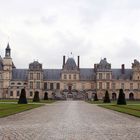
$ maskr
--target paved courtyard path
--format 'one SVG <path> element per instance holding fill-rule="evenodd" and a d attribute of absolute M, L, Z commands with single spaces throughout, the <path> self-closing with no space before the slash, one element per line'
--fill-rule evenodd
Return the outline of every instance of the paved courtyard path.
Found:
<path fill-rule="evenodd" d="M 4 118 L 0 118 L 0 140 L 140 140 L 140 119 L 127 115 L 116 112 L 99 107 L 95 105 L 89 104 L 83 101 L 61 101 L 38 108 L 28 111 L 24 112 Z"/>

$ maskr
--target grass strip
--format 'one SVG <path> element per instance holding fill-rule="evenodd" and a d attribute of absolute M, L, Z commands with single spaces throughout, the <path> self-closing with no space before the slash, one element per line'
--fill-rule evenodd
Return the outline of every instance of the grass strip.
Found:
<path fill-rule="evenodd" d="M 117 104 L 117 101 L 111 101 L 111 103 L 104 103 L 103 100 L 98 100 L 100 101 L 85 101 L 92 104 L 115 104 L 113 105 Z M 127 100 L 127 102 L 126 100 L 127 104 L 140 104 L 140 101 L 133 101 Z"/>
<path fill-rule="evenodd" d="M 21 112 L 35 108 L 42 106 L 44 104 L 0 104 L 0 117 L 4 117 L 15 114 Z"/>
<path fill-rule="evenodd" d="M 101 107 L 102 107 L 116 111 L 127 114 L 132 115 L 138 117 L 140 117 L 140 110 L 139 112 L 140 105 L 135 105 L 137 106 L 133 105 L 125 105 L 125 107 L 122 105 L 97 105 Z"/>
<path fill-rule="evenodd" d="M 18 102 L 18 99 L 2 99 L 1 98 L 0 103 L 6 102 L 4 103 L 8 102 L 6 103 L 10 102 L 14 102 L 14 103 Z M 52 103 L 56 101 L 54 100 L 40 100 L 40 102 L 35 102 L 38 103 Z M 34 103 L 32 100 L 28 99 L 28 101 L 27 99 L 28 103 Z"/>

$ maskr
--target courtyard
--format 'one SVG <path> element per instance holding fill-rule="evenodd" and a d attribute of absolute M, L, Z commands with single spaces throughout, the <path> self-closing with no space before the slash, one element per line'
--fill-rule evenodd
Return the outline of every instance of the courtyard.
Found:
<path fill-rule="evenodd" d="M 129 115 L 120 113 L 99 107 L 96 105 L 87 103 L 83 101 L 62 101 L 60 102 L 56 102 L 52 104 L 47 104 L 44 106 L 31 110 L 20 113 L 4 118 L 0 118 L 0 140 L 57 140 L 113 140 L 111 139 L 118 140 L 140 140 L 140 119 Z"/>

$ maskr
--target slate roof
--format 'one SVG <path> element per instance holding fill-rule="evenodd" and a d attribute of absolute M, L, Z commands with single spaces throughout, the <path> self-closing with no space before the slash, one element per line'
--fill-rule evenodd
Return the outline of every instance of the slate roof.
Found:
<path fill-rule="evenodd" d="M 44 80 L 57 80 L 55 81 L 60 80 L 61 76 L 61 69 L 44 69 L 43 72 L 44 70 L 43 75 Z"/>
<path fill-rule="evenodd" d="M 125 79 L 123 80 L 129 79 L 129 81 L 132 77 L 132 69 L 125 69 L 125 73 L 123 74 L 122 75 L 121 69 L 112 69 L 112 79 L 119 79 L 117 80 L 121 79 Z"/>
<path fill-rule="evenodd" d="M 77 68 L 74 58 L 68 58 L 64 66 L 64 69 L 70 70 L 74 70 L 77 69 Z"/>
<path fill-rule="evenodd" d="M 90 68 L 80 68 L 80 80 L 94 80 L 95 76 L 95 74 L 94 69 Z"/>
<path fill-rule="evenodd" d="M 12 72 L 12 80 L 21 80 L 22 81 L 27 80 L 28 73 L 28 69 L 13 69 Z"/>
<path fill-rule="evenodd" d="M 59 81 L 61 77 L 61 69 L 44 69 L 43 72 L 43 76 L 44 80 L 48 80 L 49 81 L 53 80 L 55 81 Z M 121 69 L 112 69 L 112 79 L 125 79 L 123 80 L 129 79 L 129 81 L 132 77 L 132 69 L 125 69 L 125 74 L 123 74 L 121 73 Z M 80 80 L 95 80 L 95 75 L 96 77 L 94 70 L 95 69 L 89 68 L 80 68 Z M 28 69 L 13 69 L 12 72 L 12 80 L 20 80 L 22 81 L 27 80 L 28 73 Z"/>

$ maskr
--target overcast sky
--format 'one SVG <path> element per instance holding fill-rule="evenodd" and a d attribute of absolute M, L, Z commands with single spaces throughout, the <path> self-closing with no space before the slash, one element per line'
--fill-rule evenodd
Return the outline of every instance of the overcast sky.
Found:
<path fill-rule="evenodd" d="M 108 62 L 112 64 L 112 68 L 119 68 L 122 63 L 125 63 L 126 67 L 130 68 L 132 63 L 134 59 L 140 60 L 140 0 L 0 0 L 0 55 L 4 58 L 4 51 L 8 41 L 12 50 L 12 57 L 15 64 L 17 68 L 27 68 L 29 63 L 33 61 L 33 60 L 37 60 L 42 63 L 44 68 L 61 68 L 62 64 L 62 55 L 70 56 L 71 51 L 77 62 L 77 56 L 80 55 L 80 67 L 90 68 L 94 66 L 94 63 L 98 63 L 102 58 L 107 58 Z"/>

